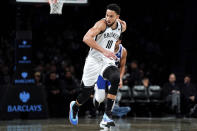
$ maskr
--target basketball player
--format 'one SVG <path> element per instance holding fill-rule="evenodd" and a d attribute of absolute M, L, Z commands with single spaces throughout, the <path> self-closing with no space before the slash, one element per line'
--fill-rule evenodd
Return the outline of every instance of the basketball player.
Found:
<path fill-rule="evenodd" d="M 125 71 L 125 67 L 127 55 L 127 50 L 123 47 L 121 43 L 122 39 L 122 34 L 117 42 L 116 41 L 115 48 L 115 52 L 114 50 L 116 57 L 117 55 L 116 63 L 115 61 L 116 66 L 120 69 L 120 79 L 119 88 L 122 88 L 122 79 L 124 75 Z M 111 84 L 110 83 L 108 80 L 104 80 L 102 76 L 99 75 L 97 82 L 97 84 L 95 86 L 95 92 L 93 102 L 96 107 L 97 107 L 104 101 L 106 94 L 105 96 L 105 91 L 110 89 Z M 100 127 L 105 128 L 107 126 L 108 126 L 104 120 L 105 119 L 103 119 L 100 124 Z M 105 118 L 105 115 L 107 114 L 104 114 L 103 118 Z M 106 88 L 108 89 L 105 89 Z"/>
<path fill-rule="evenodd" d="M 119 88 L 122 88 L 123 82 L 122 80 L 125 72 L 125 67 L 127 56 L 127 52 L 126 47 L 125 49 L 121 43 L 122 43 L 122 34 L 119 39 L 116 43 L 115 48 L 115 52 L 118 59 L 115 64 L 116 64 L 116 65 L 120 70 L 120 79 Z"/>
<path fill-rule="evenodd" d="M 122 32 L 126 31 L 126 23 L 123 21 L 119 19 L 120 13 L 120 7 L 116 4 L 111 4 L 107 6 L 105 18 L 99 21 L 91 28 L 89 30 L 85 35 L 83 39 L 83 42 L 90 46 L 90 50 L 85 62 L 82 78 L 82 84 L 83 88 L 82 92 L 78 96 L 76 101 L 72 101 L 70 104 L 69 120 L 73 125 L 77 125 L 78 123 L 78 115 L 79 107 L 85 103 L 90 97 L 92 90 L 94 90 L 94 86 L 97 80 L 99 75 L 100 75 L 111 83 L 111 87 L 109 91 L 108 92 L 106 103 L 107 103 L 105 111 L 104 119 L 107 126 L 115 126 L 114 122 L 111 118 L 111 112 L 112 106 L 116 97 L 117 91 L 119 85 L 120 79 L 120 74 L 119 70 L 115 65 L 115 59 L 118 59 L 117 58 L 114 52 L 115 44 L 116 42 L 119 38 Z"/>

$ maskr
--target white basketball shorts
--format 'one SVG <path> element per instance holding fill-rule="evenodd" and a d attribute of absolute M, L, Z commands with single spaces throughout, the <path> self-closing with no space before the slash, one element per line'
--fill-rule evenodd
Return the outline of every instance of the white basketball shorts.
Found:
<path fill-rule="evenodd" d="M 94 86 L 97 81 L 99 75 L 103 76 L 103 71 L 109 66 L 114 65 L 115 67 L 115 61 L 105 57 L 106 58 L 96 58 L 89 55 L 90 56 L 87 56 L 84 67 L 83 71 L 82 80 L 85 86 Z"/>

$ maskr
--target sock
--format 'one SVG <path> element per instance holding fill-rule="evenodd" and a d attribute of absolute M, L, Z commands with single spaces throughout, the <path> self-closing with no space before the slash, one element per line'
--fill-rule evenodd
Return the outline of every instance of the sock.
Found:
<path fill-rule="evenodd" d="M 89 103 L 90 104 L 89 107 L 90 115 L 92 116 L 96 116 L 96 108 L 93 103 L 93 98 L 88 99 L 90 100 Z"/>
<path fill-rule="evenodd" d="M 112 110 L 111 112 L 112 108 L 113 105 L 115 100 L 107 98 L 107 100 L 106 105 L 107 103 L 105 110 L 106 115 L 109 117 L 111 117 L 112 113 L 111 114 Z"/>
<path fill-rule="evenodd" d="M 98 107 L 99 109 L 100 104 L 96 99 L 91 100 L 93 101 L 93 105 L 97 111 Z"/>

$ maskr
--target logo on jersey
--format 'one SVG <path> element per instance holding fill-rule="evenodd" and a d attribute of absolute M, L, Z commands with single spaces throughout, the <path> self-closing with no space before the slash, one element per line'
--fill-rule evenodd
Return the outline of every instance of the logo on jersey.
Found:
<path fill-rule="evenodd" d="M 118 40 L 120 36 L 117 34 L 113 32 L 109 32 L 111 33 L 104 33 L 104 38 L 107 38 L 112 37 L 116 39 L 117 40 Z"/>

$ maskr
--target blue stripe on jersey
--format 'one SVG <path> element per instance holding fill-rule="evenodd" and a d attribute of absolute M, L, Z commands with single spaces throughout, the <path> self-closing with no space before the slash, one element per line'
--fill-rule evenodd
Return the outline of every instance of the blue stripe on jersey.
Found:
<path fill-rule="evenodd" d="M 118 58 L 115 63 L 117 67 L 118 66 L 119 68 L 120 64 L 120 60 L 122 56 L 122 52 L 123 48 L 122 44 L 119 44 L 119 49 L 117 53 L 115 54 L 117 57 Z"/>
<path fill-rule="evenodd" d="M 120 60 L 122 56 L 122 45 L 120 43 L 119 48 L 118 52 L 115 54 Z"/>

